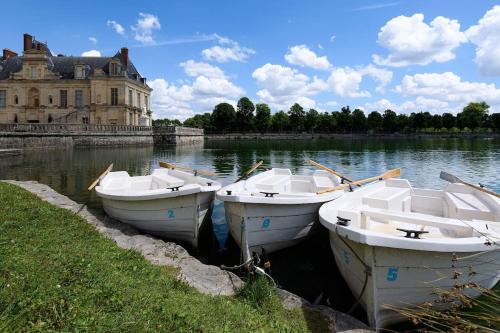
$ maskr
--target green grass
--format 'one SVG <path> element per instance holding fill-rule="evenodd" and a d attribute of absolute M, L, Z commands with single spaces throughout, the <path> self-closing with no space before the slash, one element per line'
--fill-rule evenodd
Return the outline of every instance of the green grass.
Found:
<path fill-rule="evenodd" d="M 10 184 L 0 183 L 0 331 L 10 332 L 69 331 L 143 332 L 147 331 L 180 332 L 288 332 L 327 331 L 327 324 L 318 313 L 300 310 L 288 311 L 282 308 L 274 291 L 264 282 L 257 280 L 240 290 L 236 297 L 214 296 L 205 295 L 176 280 L 174 268 L 153 265 L 144 259 L 138 252 L 119 249 L 113 241 L 102 236 L 83 220 L 69 211 L 52 206 L 26 191 Z"/>

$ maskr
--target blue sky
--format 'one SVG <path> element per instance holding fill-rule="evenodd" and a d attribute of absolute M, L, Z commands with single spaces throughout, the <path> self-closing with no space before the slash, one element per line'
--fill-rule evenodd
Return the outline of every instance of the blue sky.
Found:
<path fill-rule="evenodd" d="M 500 112 L 500 7 L 496 1 L 403 0 L 351 1 L 158 1 L 87 1 L 78 5 L 63 1 L 48 1 L 41 2 L 18 1 L 9 3 L 9 14 L 0 21 L 0 28 L 3 33 L 0 46 L 22 51 L 22 33 L 27 32 L 48 43 L 54 53 L 112 56 L 121 46 L 127 46 L 132 60 L 154 89 L 152 101 L 156 118 L 169 117 L 184 119 L 194 114 L 211 110 L 215 104 L 224 101 L 235 103 L 240 96 L 248 96 L 255 102 L 267 102 L 274 112 L 282 109 L 287 110 L 292 103 L 299 102 L 306 108 L 313 107 L 321 111 L 334 111 L 345 105 L 362 108 L 366 111 L 391 109 L 406 113 L 423 110 L 434 113 L 457 112 L 469 101 L 486 100 L 492 107 L 492 112 Z"/>

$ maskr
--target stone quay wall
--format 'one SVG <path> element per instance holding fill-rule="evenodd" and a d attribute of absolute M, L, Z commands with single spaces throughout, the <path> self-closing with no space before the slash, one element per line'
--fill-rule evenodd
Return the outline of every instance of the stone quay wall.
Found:
<path fill-rule="evenodd" d="M 177 145 L 204 143 L 204 129 L 175 126 L 155 126 L 153 128 L 154 144 L 179 144 Z"/>

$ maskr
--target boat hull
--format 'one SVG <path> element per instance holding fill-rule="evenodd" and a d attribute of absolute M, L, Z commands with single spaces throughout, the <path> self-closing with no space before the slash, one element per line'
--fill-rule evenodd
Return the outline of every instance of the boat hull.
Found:
<path fill-rule="evenodd" d="M 466 253 L 434 252 L 372 246 L 355 242 L 339 236 L 334 231 L 330 231 L 330 242 L 338 268 L 346 281 L 355 297 L 360 297 L 360 303 L 365 308 L 370 325 L 379 329 L 406 319 L 397 312 L 387 307 L 406 308 L 415 307 L 424 303 L 437 301 L 437 297 L 434 293 L 437 288 L 441 290 L 450 290 L 456 285 L 472 282 L 490 290 L 498 283 L 500 276 L 497 263 L 500 262 L 500 251 L 494 251 Z M 446 308 L 445 304 L 434 304 L 439 308 Z M 470 297 L 479 295 L 471 291 Z M 367 267 L 371 274 L 366 274 Z"/>
<path fill-rule="evenodd" d="M 198 237 L 199 231 L 205 219 L 209 217 L 215 195 L 215 192 L 199 192 L 191 194 L 173 197 L 134 201 L 126 200 L 118 200 L 107 198 L 102 198 L 104 210 L 109 216 L 122 222 L 131 225 L 144 232 L 156 235 L 167 239 L 187 242 L 196 247 L 198 244 Z"/>
<path fill-rule="evenodd" d="M 318 225 L 318 210 L 322 203 L 296 204 L 262 204 L 235 202 L 228 202 L 224 202 L 226 218 L 228 224 L 230 233 L 233 238 L 240 247 L 245 236 L 248 246 L 250 252 L 262 253 L 262 249 L 270 253 L 295 245 L 313 233 Z M 246 236 L 242 230 L 242 226 L 243 222 L 246 230 Z"/>

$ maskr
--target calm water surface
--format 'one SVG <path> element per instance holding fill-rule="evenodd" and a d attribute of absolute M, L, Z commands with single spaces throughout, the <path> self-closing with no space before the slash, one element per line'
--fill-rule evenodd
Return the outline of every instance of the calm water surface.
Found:
<path fill-rule="evenodd" d="M 295 173 L 311 174 L 315 169 L 306 162 L 311 159 L 341 172 L 350 178 L 359 179 L 379 174 L 386 170 L 398 167 L 402 169 L 402 177 L 407 178 L 416 187 L 441 188 L 447 184 L 438 178 L 440 171 L 445 170 L 473 183 L 481 182 L 493 190 L 500 191 L 500 139 L 435 139 L 409 140 L 372 138 L 359 140 L 233 141 L 225 142 L 209 141 L 202 145 L 129 148 L 88 148 L 37 150 L 28 150 L 21 156 L 0 158 L 0 179 L 35 180 L 48 185 L 78 202 L 100 210 L 100 202 L 94 192 L 88 193 L 86 188 L 110 163 L 114 163 L 114 170 L 126 170 L 132 175 L 145 175 L 158 166 L 158 161 L 168 161 L 195 168 L 215 171 L 218 175 L 217 179 L 224 185 L 231 183 L 254 163 L 262 159 L 266 168 L 275 167 L 290 168 Z M 323 301 L 345 312 L 352 303 L 346 285 L 332 266 L 333 259 L 330 252 L 327 239 L 309 241 L 290 249 L 272 255 L 273 275 L 282 286 L 312 301 L 324 293 Z M 223 204 L 217 202 L 212 216 L 213 226 L 221 247 L 225 245 L 227 230 L 225 226 Z M 228 262 L 223 258 L 219 258 L 211 263 Z M 362 318 L 364 313 L 358 309 L 357 317 Z M 297 259 L 290 268 L 290 258 Z M 304 288 L 304 280 L 309 282 Z"/>

